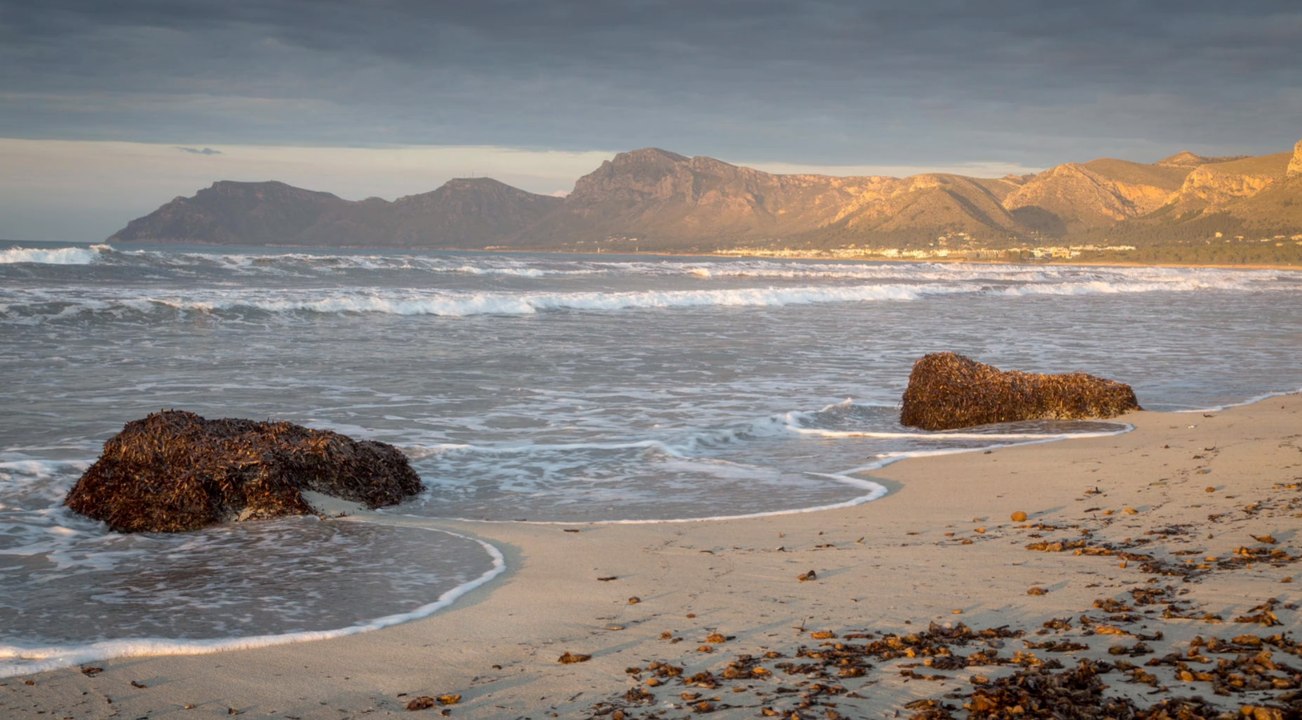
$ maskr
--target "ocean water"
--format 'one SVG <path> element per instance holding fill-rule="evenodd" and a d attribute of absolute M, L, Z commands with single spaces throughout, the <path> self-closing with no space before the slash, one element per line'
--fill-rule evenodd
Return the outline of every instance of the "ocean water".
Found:
<path fill-rule="evenodd" d="M 161 246 L 0 245 L 0 675 L 133 652 L 196 652 L 358 631 L 431 613 L 502 570 L 502 556 L 485 543 L 431 527 L 430 519 L 549 522 L 670 521 L 796 511 L 870 501 L 886 491 L 871 479 L 873 469 L 898 457 L 1125 430 L 1113 423 L 1025 423 L 950 433 L 924 433 L 897 425 L 898 405 L 912 363 L 924 353 L 951 349 L 1000 367 L 1049 372 L 1080 370 L 1130 383 L 1147 409 L 1208 409 L 1302 388 L 1302 273 L 1296 271 L 829 262 L 782 260 L 300 250 Z M 384 512 L 390 523 L 283 519 L 176 536 L 120 536 L 63 509 L 59 501 L 106 441 L 127 422 L 163 408 L 183 408 L 208 417 L 278 418 L 398 445 L 429 487 L 420 497 Z"/>

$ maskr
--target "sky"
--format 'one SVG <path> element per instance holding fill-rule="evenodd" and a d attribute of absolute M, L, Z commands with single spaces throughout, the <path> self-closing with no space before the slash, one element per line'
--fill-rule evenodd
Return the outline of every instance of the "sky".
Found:
<path fill-rule="evenodd" d="M 533 192 L 560 194 L 616 152 L 651 146 L 776 171 L 906 175 L 930 170 L 993 177 L 1108 156 L 1149 162 L 1185 149 L 1207 155 L 1283 153 L 1302 137 L 1302 1 L 1098 0 L 1077 3 L 1064 0 L 564 0 L 0 0 L 0 239 L 98 241 L 178 195 L 189 195 L 217 180 L 277 180 L 354 199 L 426 193 L 452 177 L 490 176 Z"/>

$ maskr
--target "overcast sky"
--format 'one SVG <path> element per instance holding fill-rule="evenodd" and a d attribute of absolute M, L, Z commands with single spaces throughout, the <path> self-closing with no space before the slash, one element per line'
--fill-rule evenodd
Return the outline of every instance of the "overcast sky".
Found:
<path fill-rule="evenodd" d="M 90 240 L 107 237 L 132 218 L 220 179 L 277 179 L 354 198 L 424 193 L 454 176 L 490 175 L 535 192 L 562 192 L 613 152 L 649 146 L 774 169 L 903 174 L 934 168 L 989 176 L 1109 155 L 1151 161 L 1185 148 L 1205 154 L 1271 153 L 1287 150 L 1302 136 L 1302 3 L 1297 0 L 1201 1 L 860 0 L 608 2 L 381 0 L 0 0 L 0 238 Z"/>

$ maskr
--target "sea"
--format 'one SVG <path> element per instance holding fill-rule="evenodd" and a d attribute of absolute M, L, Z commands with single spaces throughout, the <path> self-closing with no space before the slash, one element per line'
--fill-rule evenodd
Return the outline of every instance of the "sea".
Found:
<path fill-rule="evenodd" d="M 491 583 L 506 568 L 502 553 L 451 518 L 487 523 L 691 522 L 714 518 L 802 512 L 874 501 L 888 492 L 872 472 L 899 458 L 1125 432 L 1124 422 L 1039 422 L 927 433 L 898 424 L 899 402 L 913 363 L 928 352 L 954 351 L 1003 368 L 1042 372 L 1083 371 L 1132 384 L 1146 410 L 1207 411 L 1302 389 L 1302 271 L 1287 270 L 824 261 L 819 260 L 0 242 L 0 677 L 128 655 L 208 652 L 363 632 L 442 611 L 471 589 Z M 371 519 L 286 518 L 177 534 L 118 534 L 61 506 L 66 492 L 123 424 L 168 407 L 221 417 L 284 420 L 394 444 L 408 456 L 427 487 L 422 494 Z"/>

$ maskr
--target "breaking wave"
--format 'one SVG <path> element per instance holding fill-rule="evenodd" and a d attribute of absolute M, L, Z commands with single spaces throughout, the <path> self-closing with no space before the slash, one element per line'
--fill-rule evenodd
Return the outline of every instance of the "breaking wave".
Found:
<path fill-rule="evenodd" d="M 38 264 L 61 265 L 87 265 L 97 261 L 106 253 L 112 250 L 111 246 L 101 244 L 88 247 L 42 248 L 20 247 L 12 247 L 0 251 L 0 264 Z"/>

